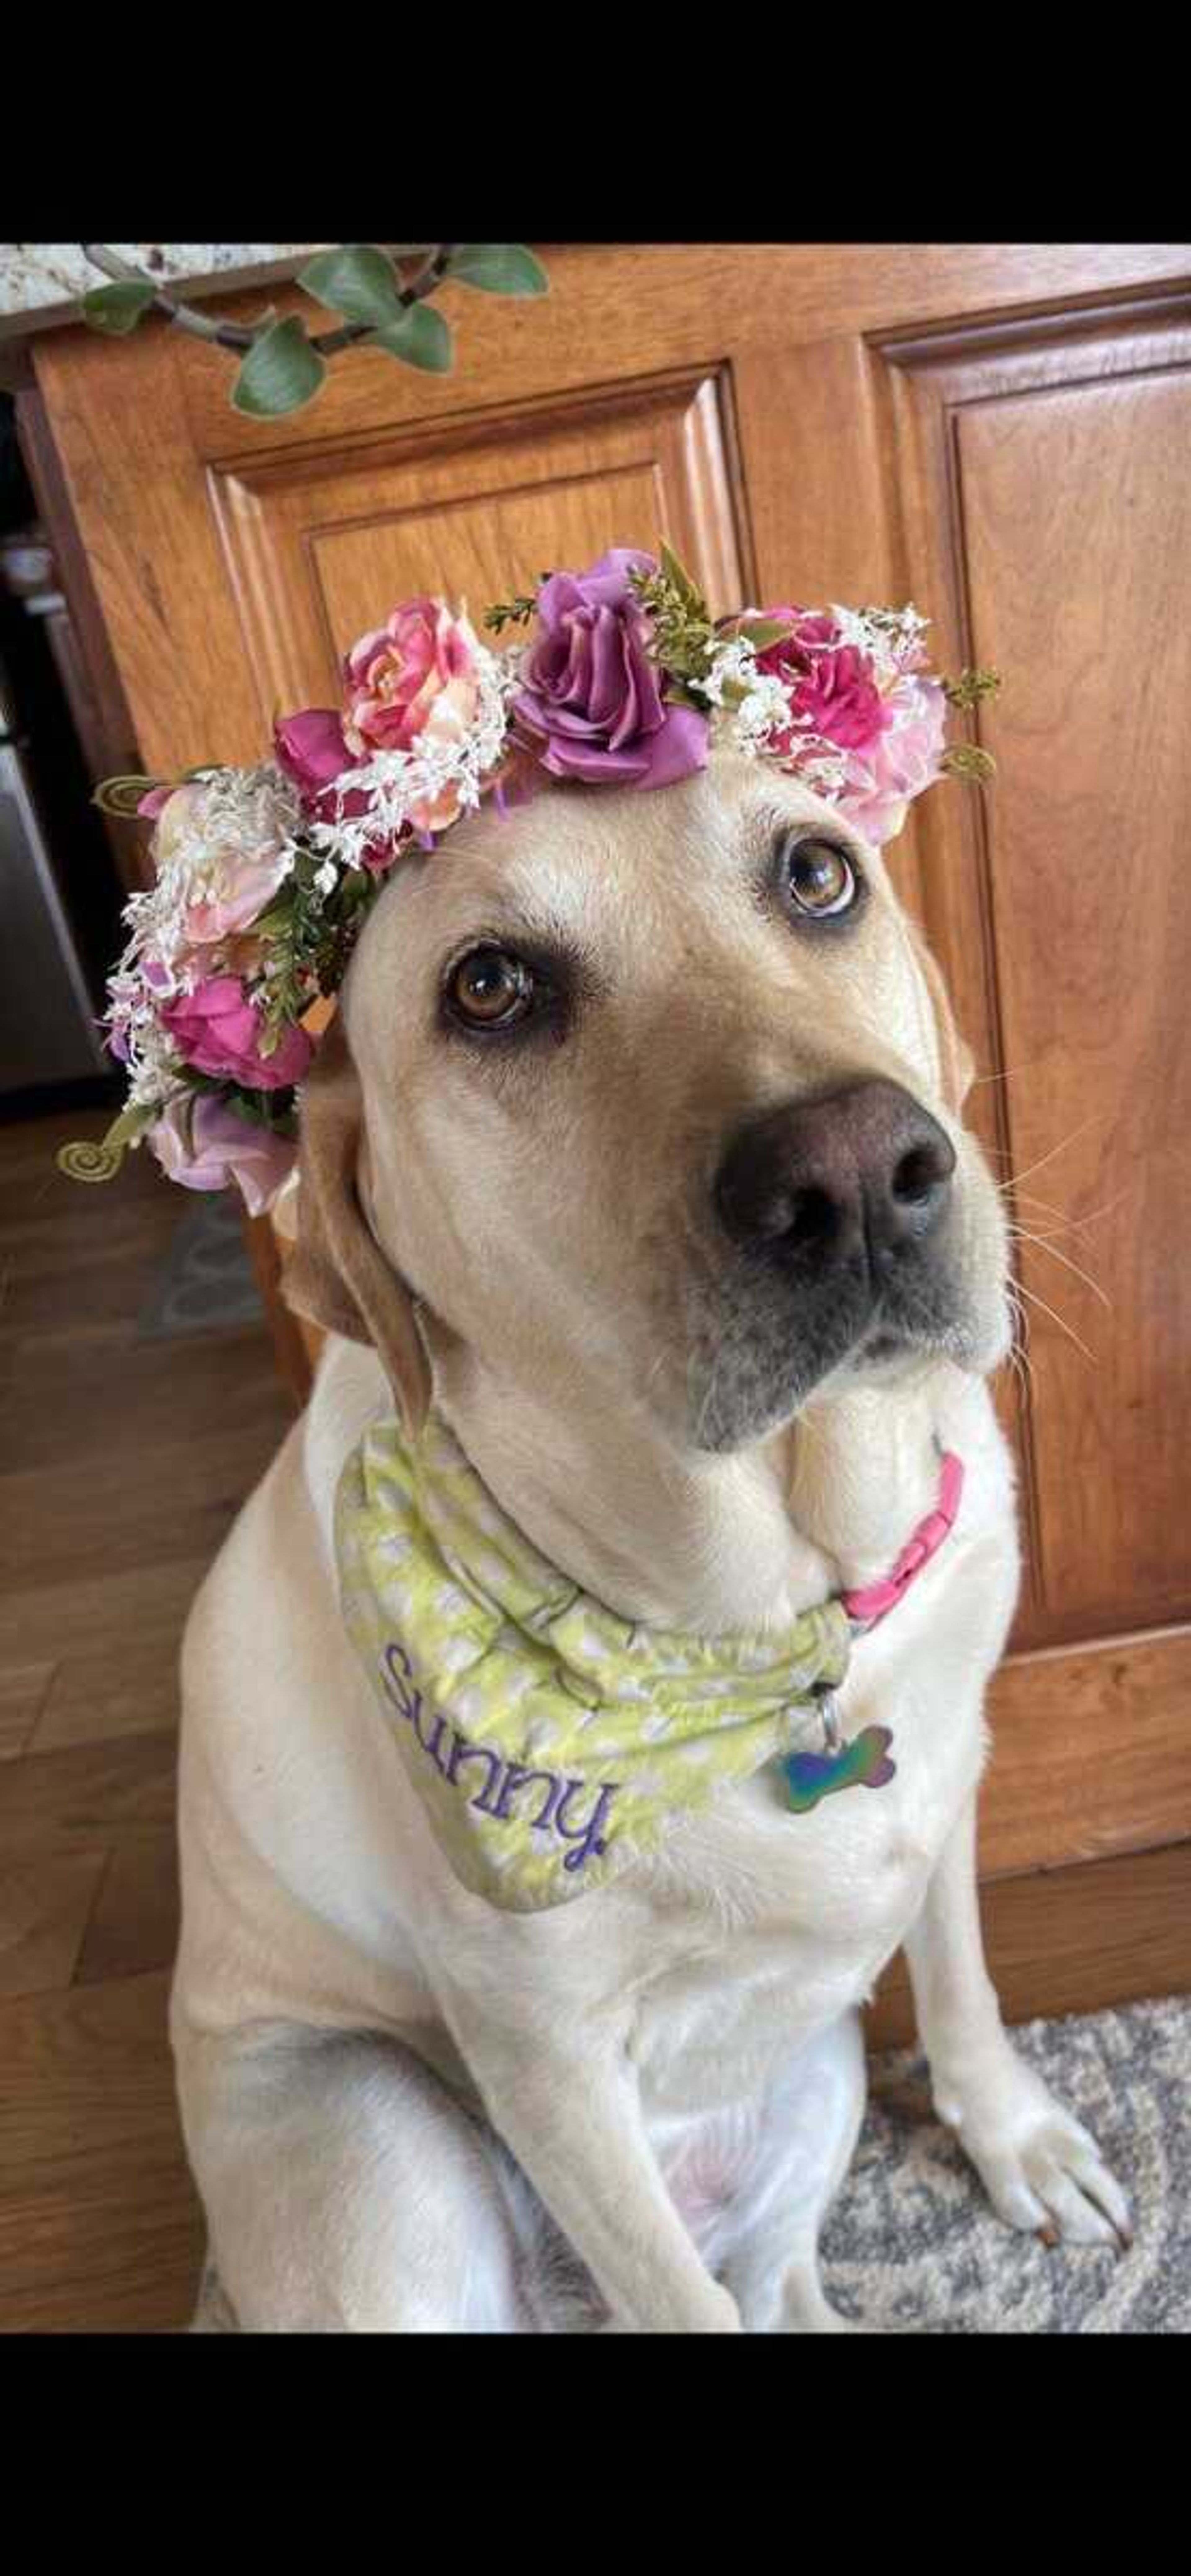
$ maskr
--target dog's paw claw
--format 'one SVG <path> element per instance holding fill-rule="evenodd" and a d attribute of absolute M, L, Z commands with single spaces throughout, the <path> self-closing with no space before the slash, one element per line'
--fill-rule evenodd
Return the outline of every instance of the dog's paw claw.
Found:
<path fill-rule="evenodd" d="M 1088 2131 L 1055 2102 L 1040 2078 L 1015 2059 L 998 2067 L 993 2084 L 960 2106 L 952 2121 L 1004 2224 L 1033 2234 L 1050 2250 L 1061 2243 L 1111 2246 L 1124 2253 L 1133 2241 L 1128 2202 Z"/>

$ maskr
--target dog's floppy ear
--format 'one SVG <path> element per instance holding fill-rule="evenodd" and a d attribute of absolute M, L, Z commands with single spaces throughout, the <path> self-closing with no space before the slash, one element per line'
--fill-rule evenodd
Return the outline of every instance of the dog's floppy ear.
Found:
<path fill-rule="evenodd" d="M 412 1296 L 377 1243 L 360 1204 L 358 1175 L 363 1123 L 362 1092 L 340 1012 L 325 1030 L 301 1097 L 296 1246 L 283 1271 L 282 1285 L 287 1304 L 319 1326 L 376 1348 L 397 1399 L 408 1435 L 416 1437 L 427 1415 L 431 1389 L 429 1362 L 416 1321 Z"/>
<path fill-rule="evenodd" d="M 975 1059 L 958 1029 L 942 973 L 920 929 L 911 921 L 909 927 L 914 953 L 924 976 L 932 1006 L 940 1053 L 943 1097 L 948 1108 L 958 1115 L 974 1079 Z"/>

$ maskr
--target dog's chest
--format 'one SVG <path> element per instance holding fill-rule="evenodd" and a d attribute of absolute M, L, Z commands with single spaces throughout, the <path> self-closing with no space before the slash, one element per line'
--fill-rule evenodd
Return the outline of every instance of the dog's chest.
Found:
<path fill-rule="evenodd" d="M 893 1777 L 877 1789 L 854 1783 L 802 1813 L 792 1812 L 780 1767 L 772 1765 L 684 1829 L 668 1859 L 662 1964 L 642 1990 L 633 2049 L 646 2099 L 674 2109 L 732 2098 L 763 2083 L 777 2060 L 862 1999 L 917 1915 L 932 1868 L 979 1772 L 982 1744 L 978 1718 L 967 1702 L 908 1663 L 904 1673 L 875 1673 L 840 1700 L 845 1734 L 878 1721 L 892 1728 Z"/>

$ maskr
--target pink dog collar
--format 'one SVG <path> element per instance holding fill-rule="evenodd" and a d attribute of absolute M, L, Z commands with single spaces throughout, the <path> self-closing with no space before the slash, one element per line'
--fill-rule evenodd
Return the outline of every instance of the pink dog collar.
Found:
<path fill-rule="evenodd" d="M 935 1507 L 920 1523 L 888 1575 L 867 1586 L 843 1592 L 840 1597 L 850 1620 L 869 1627 L 885 1617 L 900 1601 L 952 1529 L 959 1509 L 964 1483 L 964 1466 L 957 1453 L 943 1452 L 939 1491 Z"/>
<path fill-rule="evenodd" d="M 791 1810 L 804 1815 L 832 1793 L 858 1784 L 879 1789 L 896 1776 L 897 1766 L 891 1758 L 892 1731 L 884 1725 L 868 1725 L 851 1743 L 842 1741 L 833 1694 L 825 1695 L 822 1704 L 823 1752 L 804 1751 L 787 1756 L 782 1764 Z M 935 1508 L 921 1521 L 888 1575 L 871 1585 L 843 1591 L 838 1597 L 853 1627 L 866 1630 L 879 1622 L 897 1605 L 949 1534 L 957 1517 L 964 1484 L 964 1465 L 956 1453 L 941 1452 L 940 1484 Z"/>

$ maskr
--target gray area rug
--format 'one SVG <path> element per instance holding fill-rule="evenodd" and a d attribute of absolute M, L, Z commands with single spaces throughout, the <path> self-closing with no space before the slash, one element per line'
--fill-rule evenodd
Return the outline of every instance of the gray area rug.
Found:
<path fill-rule="evenodd" d="M 1000 2224 L 957 2142 L 931 2115 L 923 2061 L 906 2051 L 873 2061 L 869 2110 L 850 2173 L 821 2240 L 824 2284 L 833 2306 L 874 2329 L 950 2333 L 1153 2333 L 1191 2330 L 1191 2002 L 1177 1998 L 1017 2026 L 1013 2040 L 1063 2104 L 1089 2128 L 1132 2204 L 1135 2240 L 1125 2256 L 1102 2247 L 1048 2247 Z"/>
<path fill-rule="evenodd" d="M 244 1231 L 242 1205 L 237 1191 L 199 1193 L 178 1223 L 164 1259 L 151 1282 L 134 1332 L 135 1341 L 151 1341 L 238 1327 L 263 1320 L 264 1308 L 255 1280 Z"/>
<path fill-rule="evenodd" d="M 1191 2330 L 1191 2002 L 1176 1998 L 1017 2027 L 1014 2040 L 1063 2103 L 1091 2129 L 1132 2204 L 1136 2240 L 1125 2255 L 1095 2247 L 1046 2247 L 998 2222 L 957 2143 L 932 2117 L 923 2061 L 909 2052 L 890 2053 L 872 2062 L 870 2106 L 849 2177 L 830 2216 L 822 2246 L 825 2287 L 839 2311 L 872 2330 L 956 2333 L 1167 2333 Z M 201 2332 L 235 2331 L 235 2319 L 208 2264 L 192 2329 Z"/>

